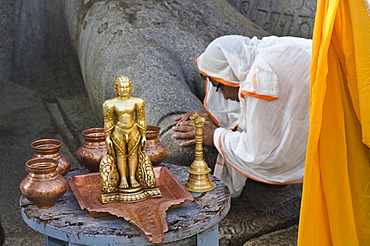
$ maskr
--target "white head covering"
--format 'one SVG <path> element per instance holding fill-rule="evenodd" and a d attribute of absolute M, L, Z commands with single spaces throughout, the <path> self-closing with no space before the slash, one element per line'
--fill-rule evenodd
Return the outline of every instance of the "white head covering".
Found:
<path fill-rule="evenodd" d="M 241 81 L 239 89 L 240 95 L 240 111 L 237 123 L 238 127 L 236 131 L 231 131 L 224 127 L 220 127 L 215 130 L 213 142 L 219 153 L 215 168 L 214 175 L 224 181 L 235 196 L 242 190 L 247 176 L 259 181 L 273 184 L 294 183 L 302 182 L 304 173 L 305 153 L 307 145 L 309 118 L 309 92 L 311 52 L 311 40 L 293 37 L 276 37 L 272 36 L 262 38 L 259 43 L 245 80 Z M 219 120 L 228 123 L 227 118 L 232 112 L 222 114 L 219 98 L 211 97 L 211 89 L 207 95 L 207 105 L 211 106 L 215 105 L 219 108 L 212 108 L 217 114 Z"/>
<path fill-rule="evenodd" d="M 203 53 L 201 54 L 197 60 L 198 68 L 201 74 L 212 78 L 218 82 L 234 87 L 238 87 L 241 82 L 245 80 L 249 70 L 254 60 L 257 48 L 260 41 L 255 36 L 251 39 L 247 37 L 238 35 L 227 35 L 218 38 L 211 42 Z"/>

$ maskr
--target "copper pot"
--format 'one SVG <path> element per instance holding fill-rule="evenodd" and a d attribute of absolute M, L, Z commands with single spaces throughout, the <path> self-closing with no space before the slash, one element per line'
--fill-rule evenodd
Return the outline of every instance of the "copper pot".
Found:
<path fill-rule="evenodd" d="M 48 158 L 35 158 L 27 161 L 25 168 L 27 172 L 27 176 L 21 181 L 20 186 L 21 193 L 28 199 L 32 202 L 39 208 L 47 208 L 53 206 L 56 202 L 68 189 L 68 185 L 67 181 L 57 170 L 58 165 L 58 161 L 54 159 Z"/>
<path fill-rule="evenodd" d="M 147 140 L 147 146 L 144 152 L 148 156 L 151 161 L 153 166 L 157 166 L 158 165 L 166 158 L 168 154 L 168 150 L 167 149 L 164 145 L 165 144 L 161 143 L 158 137 L 160 132 L 160 127 L 151 125 L 148 125 L 147 128 L 146 136 Z"/>
<path fill-rule="evenodd" d="M 60 149 L 62 145 L 62 142 L 58 140 L 54 139 L 42 139 L 32 142 L 31 147 L 33 148 L 34 152 L 33 158 L 50 158 L 55 160 L 58 161 L 58 165 L 57 170 L 61 175 L 65 175 L 69 171 L 71 163 L 69 159 L 60 153 Z"/>
<path fill-rule="evenodd" d="M 99 165 L 101 160 L 106 153 L 107 155 L 107 150 L 105 141 L 104 128 L 92 128 L 83 131 L 82 134 L 84 136 L 85 140 L 84 144 L 77 150 L 76 156 L 79 163 L 85 167 L 91 172 L 99 172 Z"/>

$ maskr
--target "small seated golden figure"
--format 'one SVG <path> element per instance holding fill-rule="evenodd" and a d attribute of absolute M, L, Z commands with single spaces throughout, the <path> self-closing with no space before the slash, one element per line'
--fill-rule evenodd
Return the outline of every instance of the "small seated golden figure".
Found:
<path fill-rule="evenodd" d="M 156 187 L 156 179 L 152 164 L 147 155 L 143 152 L 146 147 L 146 130 L 145 103 L 143 99 L 130 96 L 132 89 L 132 82 L 130 78 L 126 76 L 118 76 L 114 82 L 114 87 L 117 97 L 106 100 L 103 105 L 105 138 L 108 152 L 101 161 L 99 169 L 100 175 L 100 190 L 99 199 L 102 203 L 117 202 L 134 202 L 144 200 L 150 197 L 161 197 L 160 189 Z"/>

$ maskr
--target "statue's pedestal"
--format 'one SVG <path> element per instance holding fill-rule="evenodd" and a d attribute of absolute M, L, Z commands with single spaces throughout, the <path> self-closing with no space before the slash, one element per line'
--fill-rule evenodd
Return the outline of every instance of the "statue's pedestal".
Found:
<path fill-rule="evenodd" d="M 154 198 L 161 197 L 161 193 L 159 187 L 154 187 L 156 188 L 150 188 L 142 189 L 142 188 L 135 190 L 131 192 L 115 192 L 111 193 L 103 194 L 102 193 L 98 195 L 99 200 L 103 203 L 122 202 L 137 202 L 145 200 L 149 198 Z"/>

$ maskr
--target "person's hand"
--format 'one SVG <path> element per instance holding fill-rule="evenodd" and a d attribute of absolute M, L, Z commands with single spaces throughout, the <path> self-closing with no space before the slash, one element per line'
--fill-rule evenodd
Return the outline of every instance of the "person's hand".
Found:
<path fill-rule="evenodd" d="M 213 140 L 215 130 L 219 127 L 212 121 L 206 121 L 203 127 L 203 145 L 208 146 L 214 147 L 215 146 Z"/>
<path fill-rule="evenodd" d="M 213 121 L 213 120 L 209 114 L 208 112 L 200 110 L 193 112 L 189 112 L 174 118 L 175 121 L 178 121 L 176 125 L 177 126 L 181 125 L 182 123 L 183 122 L 191 120 L 191 116 L 192 116 L 196 113 L 200 116 L 205 118 L 206 121 Z"/>
<path fill-rule="evenodd" d="M 112 139 L 111 141 L 110 137 L 107 137 L 106 140 L 107 150 L 109 155 L 114 156 L 115 156 L 115 154 Z"/>
<path fill-rule="evenodd" d="M 179 122 L 177 125 L 172 128 L 175 132 L 172 136 L 173 137 L 177 139 L 190 139 L 187 141 L 185 141 L 179 144 L 183 147 L 194 145 L 196 143 L 195 138 L 195 133 L 196 129 L 193 121 L 189 119 L 189 120 Z M 203 145 L 208 146 L 214 146 L 213 139 L 214 132 L 218 127 L 212 122 L 214 121 L 206 121 L 203 127 Z"/>
<path fill-rule="evenodd" d="M 178 139 L 191 139 L 180 143 L 180 146 L 184 147 L 194 145 L 195 143 L 195 131 L 196 129 L 192 120 L 188 119 L 190 120 L 184 120 L 179 122 L 171 129 L 175 131 L 175 132 L 172 136 L 173 138 Z"/>

